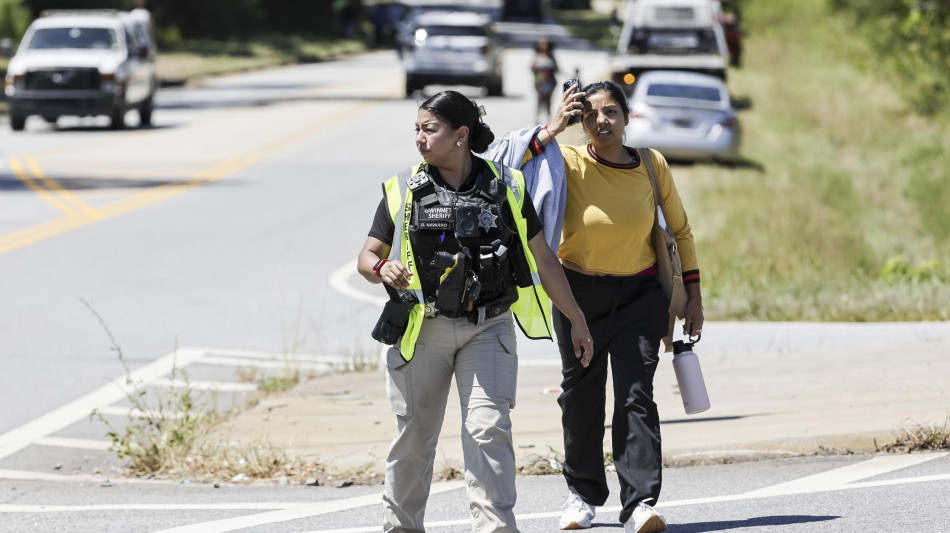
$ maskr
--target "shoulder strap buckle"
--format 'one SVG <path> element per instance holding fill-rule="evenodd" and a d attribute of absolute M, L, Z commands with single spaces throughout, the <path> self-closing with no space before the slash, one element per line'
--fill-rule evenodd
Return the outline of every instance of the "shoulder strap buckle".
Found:
<path fill-rule="evenodd" d="M 424 170 L 425 169 L 420 169 L 418 172 L 408 178 L 407 183 L 408 188 L 414 192 L 417 191 L 432 182 L 428 175 Z"/>

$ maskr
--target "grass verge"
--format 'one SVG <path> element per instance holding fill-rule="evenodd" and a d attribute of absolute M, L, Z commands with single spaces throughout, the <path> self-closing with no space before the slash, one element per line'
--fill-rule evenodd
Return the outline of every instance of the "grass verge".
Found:
<path fill-rule="evenodd" d="M 366 44 L 357 40 L 310 40 L 294 37 L 276 38 L 247 42 L 184 41 L 170 50 L 160 50 L 156 65 L 158 76 L 164 85 L 178 85 L 211 76 L 236 73 L 293 64 L 308 63 L 330 60 L 366 51 Z"/>
<path fill-rule="evenodd" d="M 744 11 L 744 68 L 729 70 L 728 81 L 734 97 L 752 104 L 739 116 L 743 131 L 742 160 L 734 166 L 703 164 L 673 166 L 674 176 L 692 222 L 702 274 L 706 317 L 712 320 L 817 321 L 852 322 L 950 320 L 950 211 L 950 118 L 947 113 L 921 118 L 898 94 L 888 72 L 881 67 L 864 41 L 848 29 L 848 21 L 828 9 L 826 0 L 775 0 L 750 3 Z M 611 25 L 611 16 L 603 12 L 554 10 L 552 16 L 576 36 L 589 39 L 607 50 L 615 48 L 616 34 L 603 30 Z"/>
<path fill-rule="evenodd" d="M 213 76 L 238 73 L 294 64 L 326 61 L 367 51 L 367 45 L 359 40 L 314 40 L 289 36 L 277 37 L 244 42 L 222 42 L 198 40 L 180 42 L 172 48 L 160 50 L 156 62 L 157 75 L 161 86 L 178 86 Z M 8 58 L 0 58 L 0 77 L 4 77 L 9 62 Z M 0 114 L 7 114 L 8 103 L 0 96 Z"/>
<path fill-rule="evenodd" d="M 859 38 L 848 38 L 843 21 L 828 10 L 824 0 L 777 0 L 750 3 L 745 11 L 745 67 L 728 72 L 732 94 L 753 103 L 742 115 L 744 161 L 733 167 L 710 165 L 675 166 L 673 170 L 696 235 L 707 319 L 716 320 L 888 321 L 950 319 L 950 229 L 950 186 L 950 124 L 945 117 L 921 117 L 913 113 L 888 81 L 887 73 L 859 68 L 869 51 Z"/>

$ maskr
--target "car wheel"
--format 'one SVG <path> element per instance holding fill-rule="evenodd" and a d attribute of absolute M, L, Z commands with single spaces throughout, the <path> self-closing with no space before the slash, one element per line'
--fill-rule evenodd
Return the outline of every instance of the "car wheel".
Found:
<path fill-rule="evenodd" d="M 501 78 L 490 81 L 487 87 L 488 96 L 498 97 L 499 96 L 503 96 L 503 83 Z"/>
<path fill-rule="evenodd" d="M 117 104 L 110 115 L 110 121 L 111 119 L 110 128 L 113 130 L 121 130 L 125 128 L 125 116 L 126 110 L 124 106 L 120 104 Z"/>
<path fill-rule="evenodd" d="M 419 83 L 414 79 L 407 77 L 406 82 L 406 96 L 409 97 L 413 96 L 416 92 L 423 89 L 423 85 Z"/>
<path fill-rule="evenodd" d="M 153 101 L 153 97 L 149 97 L 141 106 L 139 109 L 140 125 L 146 127 L 151 126 L 152 122 Z"/>
<path fill-rule="evenodd" d="M 14 131 L 21 131 L 25 129 L 26 116 L 18 115 L 10 115 L 10 121 L 11 129 Z"/>

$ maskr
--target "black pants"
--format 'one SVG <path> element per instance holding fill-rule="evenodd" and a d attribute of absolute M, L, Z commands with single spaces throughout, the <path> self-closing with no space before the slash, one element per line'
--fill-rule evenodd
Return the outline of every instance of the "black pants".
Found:
<path fill-rule="evenodd" d="M 660 343 L 668 324 L 668 301 L 654 276 L 609 277 L 584 275 L 564 269 L 574 295 L 585 315 L 593 340 L 595 353 L 588 368 L 584 368 L 573 352 L 570 321 L 555 308 L 554 325 L 562 361 L 562 392 L 558 399 L 562 412 L 565 453 L 564 475 L 569 488 L 589 504 L 599 506 L 604 504 L 609 494 L 603 462 L 603 452 L 606 384 L 609 355 L 614 393 L 614 409 L 612 423 L 612 450 L 621 488 L 621 522 L 626 522 L 639 502 L 649 499 L 657 500 L 661 489 L 661 443 L 658 410 L 653 398 L 653 380 L 658 361 Z"/>

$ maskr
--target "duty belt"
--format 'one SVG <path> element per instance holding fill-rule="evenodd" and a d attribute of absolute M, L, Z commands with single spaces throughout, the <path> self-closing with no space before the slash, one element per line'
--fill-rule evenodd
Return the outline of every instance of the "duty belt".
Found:
<path fill-rule="evenodd" d="M 436 308 L 434 304 L 430 303 L 425 305 L 425 316 L 428 318 L 433 318 L 437 316 L 442 316 L 453 319 L 466 318 L 475 325 L 479 325 L 489 318 L 493 318 L 500 315 L 509 309 L 516 299 L 511 297 L 506 297 L 482 305 L 476 306 L 470 311 L 466 310 L 450 311 L 443 311 Z"/>

